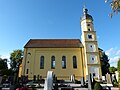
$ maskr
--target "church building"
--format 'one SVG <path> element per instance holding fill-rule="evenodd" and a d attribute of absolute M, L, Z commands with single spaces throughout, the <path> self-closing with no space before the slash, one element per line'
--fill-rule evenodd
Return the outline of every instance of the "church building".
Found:
<path fill-rule="evenodd" d="M 100 58 L 99 54 L 98 45 L 96 37 L 96 31 L 94 31 L 93 20 L 92 16 L 88 14 L 88 10 L 85 8 L 83 10 L 83 15 L 80 20 L 81 27 L 82 31 L 82 41 L 79 40 L 81 39 L 30 39 L 26 44 L 24 47 L 24 56 L 22 64 L 19 72 L 19 76 L 23 75 L 28 76 L 28 79 L 33 79 L 33 76 L 36 75 L 36 76 L 39 75 L 43 77 L 41 78 L 46 78 L 48 70 L 49 71 L 53 71 L 55 75 L 58 79 L 69 80 L 70 80 L 71 75 L 75 75 L 75 79 L 79 80 L 83 77 L 86 78 L 86 76 L 90 74 L 94 76 L 97 80 L 98 79 L 102 77 L 101 71 Z"/>

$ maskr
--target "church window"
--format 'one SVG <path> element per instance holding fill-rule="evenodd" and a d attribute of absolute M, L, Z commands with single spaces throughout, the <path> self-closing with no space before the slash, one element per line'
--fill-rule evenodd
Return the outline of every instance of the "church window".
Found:
<path fill-rule="evenodd" d="M 51 59 L 51 69 L 55 69 L 55 56 L 52 56 Z"/>
<path fill-rule="evenodd" d="M 76 56 L 73 56 L 73 68 L 77 68 L 77 60 Z"/>
<path fill-rule="evenodd" d="M 40 61 L 40 69 L 44 69 L 44 56 L 41 56 Z"/>
<path fill-rule="evenodd" d="M 63 56 L 62 59 L 62 68 L 65 69 L 66 67 L 66 56 Z"/>
<path fill-rule="evenodd" d="M 87 24 L 87 26 L 90 26 L 90 24 Z"/>
<path fill-rule="evenodd" d="M 88 38 L 91 39 L 92 39 L 92 35 L 88 35 Z"/>
<path fill-rule="evenodd" d="M 96 64 L 97 62 L 97 56 L 95 55 L 90 55 L 90 63 L 92 64 Z"/>
<path fill-rule="evenodd" d="M 90 28 L 88 28 L 88 31 L 90 31 Z"/>
<path fill-rule="evenodd" d="M 92 45 L 89 46 L 92 48 Z"/>
<path fill-rule="evenodd" d="M 27 69 L 26 72 L 27 75 L 29 70 L 29 69 Z"/>

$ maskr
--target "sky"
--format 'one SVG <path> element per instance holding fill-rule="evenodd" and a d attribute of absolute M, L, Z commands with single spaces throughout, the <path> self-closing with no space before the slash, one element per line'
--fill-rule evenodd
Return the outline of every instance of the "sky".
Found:
<path fill-rule="evenodd" d="M 80 18 L 83 14 L 83 7 L 86 6 L 88 10 L 88 13 L 93 16 L 94 22 L 94 28 L 96 32 L 98 43 L 99 48 L 103 49 L 108 56 L 110 60 L 109 62 L 111 66 L 117 66 L 117 61 L 119 57 L 120 59 L 120 43 L 119 36 L 120 32 L 119 23 L 120 17 L 120 13 L 114 15 L 112 19 L 108 16 L 111 12 L 111 8 L 109 4 L 110 3 L 105 3 L 104 0 L 0 0 L 0 51 L 0 57 L 3 58 L 8 58 L 9 60 L 10 54 L 13 50 L 20 49 L 24 50 L 24 46 L 30 38 L 31 39 L 80 39 L 81 41 L 81 33 Z"/>

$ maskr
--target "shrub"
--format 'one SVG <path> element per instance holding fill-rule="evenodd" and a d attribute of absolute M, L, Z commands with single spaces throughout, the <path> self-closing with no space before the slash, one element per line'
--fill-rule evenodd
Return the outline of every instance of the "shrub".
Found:
<path fill-rule="evenodd" d="M 103 90 L 102 85 L 101 87 L 100 83 L 96 82 L 94 86 L 94 89 L 92 90 Z"/>
<path fill-rule="evenodd" d="M 117 69 L 119 74 L 118 78 L 118 82 L 119 90 L 120 90 L 120 57 L 117 64 Z"/>
<path fill-rule="evenodd" d="M 118 87 L 118 82 L 114 81 L 113 84 L 114 87 Z"/>

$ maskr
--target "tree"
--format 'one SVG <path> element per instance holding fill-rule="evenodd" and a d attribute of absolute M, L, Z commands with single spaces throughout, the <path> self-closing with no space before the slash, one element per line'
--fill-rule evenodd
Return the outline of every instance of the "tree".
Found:
<path fill-rule="evenodd" d="M 102 75 L 105 76 L 105 74 L 109 73 L 109 68 L 110 66 L 108 56 L 104 53 L 106 52 L 102 52 L 102 55 L 100 59 L 101 63 L 101 65 Z"/>
<path fill-rule="evenodd" d="M 7 59 L 4 59 L 0 58 L 0 69 L 7 69 L 8 68 L 7 65 Z"/>
<path fill-rule="evenodd" d="M 117 68 L 116 68 L 113 66 L 109 68 L 110 73 L 115 73 L 116 70 L 117 72 Z"/>
<path fill-rule="evenodd" d="M 117 64 L 117 69 L 119 74 L 118 78 L 118 82 L 119 88 L 120 90 L 120 57 Z"/>
<path fill-rule="evenodd" d="M 13 84 L 14 84 L 18 81 L 18 77 L 19 67 L 22 62 L 23 56 L 23 51 L 18 49 L 19 50 L 14 50 L 10 55 L 10 61 L 11 59 L 10 64 L 12 72 L 13 70 L 14 75 L 14 79 Z"/>
<path fill-rule="evenodd" d="M 11 69 L 14 70 L 17 68 L 18 68 L 18 66 L 22 63 L 23 55 L 23 51 L 18 49 L 19 50 L 14 50 L 10 55 L 10 61 L 11 59 L 10 63 Z"/>
<path fill-rule="evenodd" d="M 120 13 L 120 0 L 105 0 L 105 2 L 109 2 L 111 6 L 112 12 L 110 15 L 111 18 L 115 12 L 117 15 L 119 11 Z"/>
<path fill-rule="evenodd" d="M 0 74 L 3 75 L 7 75 L 8 68 L 7 63 L 7 59 L 4 59 L 0 58 Z"/>

